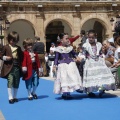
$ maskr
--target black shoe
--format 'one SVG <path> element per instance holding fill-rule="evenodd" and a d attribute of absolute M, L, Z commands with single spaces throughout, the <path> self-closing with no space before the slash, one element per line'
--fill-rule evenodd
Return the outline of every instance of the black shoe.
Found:
<path fill-rule="evenodd" d="M 64 100 L 70 100 L 74 98 L 69 94 L 67 93 L 68 94 L 63 94 L 62 97 Z"/>
<path fill-rule="evenodd" d="M 95 97 L 97 96 L 93 93 L 91 92 L 87 94 L 89 95 L 87 96 L 91 97 Z"/>
<path fill-rule="evenodd" d="M 70 94 L 69 92 L 67 95 L 67 100 L 69 100 L 73 99 L 73 98 Z"/>
<path fill-rule="evenodd" d="M 28 100 L 33 100 L 33 97 L 28 97 Z"/>
<path fill-rule="evenodd" d="M 32 93 L 32 95 L 34 99 L 38 99 L 38 96 L 37 95 Z"/>
<path fill-rule="evenodd" d="M 64 94 L 60 97 L 63 99 L 66 99 L 67 97 L 68 96 Z"/>
<path fill-rule="evenodd" d="M 9 104 L 14 104 L 14 100 L 12 99 L 10 99 L 9 102 Z"/>
<path fill-rule="evenodd" d="M 101 99 L 102 97 L 105 92 L 104 90 L 102 91 L 100 91 L 99 96 Z"/>
<path fill-rule="evenodd" d="M 12 99 L 15 101 L 13 102 L 18 102 L 18 99 L 16 98 Z"/>
<path fill-rule="evenodd" d="M 83 90 L 78 89 L 77 91 L 76 89 L 76 92 L 81 93 L 83 93 Z"/>

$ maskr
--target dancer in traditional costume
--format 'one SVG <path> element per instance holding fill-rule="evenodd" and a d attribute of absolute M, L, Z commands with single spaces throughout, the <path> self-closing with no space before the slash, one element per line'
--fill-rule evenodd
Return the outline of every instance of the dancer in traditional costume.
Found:
<path fill-rule="evenodd" d="M 54 70 L 57 69 L 57 75 L 54 85 L 54 93 L 57 94 L 62 94 L 62 98 L 64 99 L 68 99 L 71 98 L 70 92 L 74 92 L 75 90 L 83 88 L 82 87 L 82 83 L 80 75 L 75 62 L 74 63 L 73 57 L 78 59 L 77 56 L 73 50 L 73 47 L 71 46 L 69 46 L 69 42 L 68 35 L 67 35 L 63 33 L 59 35 L 60 39 L 61 39 L 62 45 L 57 47 L 56 47 L 55 51 L 56 51 L 55 61 L 54 62 Z"/>
<path fill-rule="evenodd" d="M 9 103 L 12 104 L 16 102 L 18 102 L 17 95 L 18 90 L 20 81 L 21 73 L 22 58 L 23 58 L 21 47 L 20 47 L 17 45 L 15 44 L 17 44 L 19 40 L 19 36 L 17 32 L 13 31 L 9 33 L 7 37 L 8 41 L 8 44 L 4 46 L 2 51 L 0 55 L 3 55 L 1 56 L 0 56 L 3 60 L 4 62 L 3 67 L 1 73 L 1 77 L 6 78 L 7 80 L 8 95 Z"/>
<path fill-rule="evenodd" d="M 96 34 L 92 29 L 90 32 L 89 30 L 88 36 L 88 40 L 90 40 L 83 45 L 85 52 L 84 51 L 86 58 L 85 64 L 84 66 L 83 83 L 83 87 L 85 88 L 86 92 L 88 92 L 90 96 L 94 96 L 96 95 L 92 92 L 95 92 L 99 90 L 100 91 L 99 96 L 102 97 L 102 95 L 104 92 L 104 90 L 111 90 L 115 89 L 115 80 L 112 73 L 111 73 L 110 69 L 106 66 L 104 58 L 103 59 L 100 53 L 102 47 L 101 43 L 97 42 L 95 38 L 96 38 Z"/>
<path fill-rule="evenodd" d="M 33 47 L 33 43 L 32 39 L 28 38 L 23 41 L 23 45 L 24 49 L 25 49 L 23 53 L 24 53 L 24 55 L 22 65 L 23 76 L 23 80 L 25 80 L 26 90 L 27 88 L 28 94 L 28 100 L 33 100 L 33 98 L 35 99 L 39 98 L 38 97 L 36 93 L 36 90 L 39 84 L 39 76 L 43 74 L 42 73 L 40 66 L 40 62 L 38 56 L 38 54 L 33 52 L 32 47 Z"/>

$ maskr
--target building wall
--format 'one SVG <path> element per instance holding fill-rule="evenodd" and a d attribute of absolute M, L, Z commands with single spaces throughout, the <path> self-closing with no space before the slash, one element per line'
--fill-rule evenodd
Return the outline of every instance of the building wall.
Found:
<path fill-rule="evenodd" d="M 15 31 L 19 34 L 19 42 L 18 43 L 22 48 L 23 50 L 23 46 L 22 43 L 23 45 L 23 40 L 27 38 L 30 38 L 34 40 L 35 39 L 34 30 L 32 26 L 28 21 L 24 20 L 17 20 L 11 23 L 11 27 L 9 28 L 8 32 Z"/>
<path fill-rule="evenodd" d="M 80 7 L 81 8 L 77 8 L 76 9 L 75 4 L 67 2 L 62 3 L 61 1 L 60 5 L 57 1 L 57 3 L 51 2 L 47 3 L 47 2 L 42 2 L 42 4 L 44 3 L 43 8 L 37 8 L 37 5 L 41 3 L 37 2 L 34 5 L 31 1 L 30 3 L 28 2 L 24 3 L 20 2 L 19 5 L 16 3 L 10 3 L 9 5 L 7 1 L 6 5 L 4 2 L 3 6 L 3 10 L 7 10 L 5 11 L 9 13 L 7 14 L 6 15 L 7 19 L 11 22 L 11 24 L 18 20 L 25 20 L 31 27 L 35 32 L 35 36 L 40 36 L 42 42 L 46 43 L 46 39 L 45 37 L 47 26 L 52 22 L 56 20 L 60 20 L 66 26 L 65 31 L 66 32 L 71 33 L 71 36 L 75 36 L 79 34 L 80 34 L 80 30 L 86 28 L 87 30 L 94 23 L 90 22 L 92 23 L 87 27 L 87 21 L 94 19 L 101 23 L 104 28 L 105 32 L 104 38 L 106 39 L 111 37 L 113 33 L 112 32 L 113 26 L 111 26 L 110 19 L 112 16 L 115 20 L 115 16 L 113 12 L 107 12 L 108 7 L 110 10 L 111 8 L 111 3 L 107 3 L 107 4 L 103 2 L 95 3 L 96 4 L 90 2 L 84 3 L 84 1 Z M 80 41 L 79 39 L 73 44 L 77 45 Z M 81 4 L 81 2 L 77 2 L 77 4 Z M 69 28 L 67 27 L 68 25 L 69 27 Z M 103 5 L 105 4 L 106 6 Z M 119 6 L 118 9 L 120 8 Z"/>
<path fill-rule="evenodd" d="M 106 31 L 105 33 L 106 37 L 110 37 L 112 34 L 112 26 L 111 26 L 107 15 L 105 14 L 96 14 L 92 13 L 88 15 L 87 12 L 85 15 L 83 12 L 82 16 L 82 19 L 81 19 L 78 17 L 73 17 L 73 16 L 70 12 L 69 16 L 68 14 L 45 14 L 45 19 L 46 17 L 45 21 L 41 16 L 38 15 L 37 17 L 35 14 L 12 14 L 7 16 L 7 17 L 11 23 L 11 24 L 16 21 L 19 20 L 24 20 L 30 24 L 31 26 L 35 31 L 35 35 L 40 36 L 42 41 L 45 43 L 45 35 L 46 29 L 49 23 L 55 20 L 59 20 L 64 21 L 66 22 L 63 22 L 65 26 L 69 26 L 71 30 L 71 36 L 75 36 L 79 34 L 80 34 L 80 30 L 85 27 L 86 28 L 87 26 L 82 27 L 86 22 L 93 18 L 96 18 L 104 27 Z M 91 20 L 91 24 L 87 27 L 89 28 L 94 25 L 93 24 Z M 75 44 L 78 44 L 79 41 L 76 41 Z M 66 29 L 65 32 L 70 31 Z M 10 30 L 12 30 L 11 27 Z"/>

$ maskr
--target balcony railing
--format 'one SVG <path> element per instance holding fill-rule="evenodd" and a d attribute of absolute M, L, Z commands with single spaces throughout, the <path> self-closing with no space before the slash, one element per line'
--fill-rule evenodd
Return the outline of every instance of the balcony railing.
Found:
<path fill-rule="evenodd" d="M 21 1 L 29 1 L 33 2 L 31 1 L 35 2 L 36 1 L 36 2 L 43 1 L 41 2 L 53 1 L 57 1 L 55 2 L 59 1 L 63 2 L 61 1 L 76 1 L 80 2 L 89 1 L 98 1 L 105 2 L 103 1 L 107 2 L 120 1 L 120 0 L 1 0 L 0 1 L 5 2 L 12 2 L 17 1 L 15 2 L 19 1 L 23 2 Z"/>

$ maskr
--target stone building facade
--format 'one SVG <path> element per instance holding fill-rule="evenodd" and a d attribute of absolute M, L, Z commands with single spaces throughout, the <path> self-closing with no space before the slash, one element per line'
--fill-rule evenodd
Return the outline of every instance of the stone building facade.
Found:
<path fill-rule="evenodd" d="M 120 14 L 120 1 L 114 0 L 99 0 L 95 1 L 91 0 L 92 1 L 82 0 L 36 0 L 38 1 L 31 0 L 27 1 L 21 0 L 15 1 L 17 0 L 2 0 L 0 3 L 0 9 L 1 17 L 10 21 L 10 28 L 6 31 L 5 29 L 3 32 L 4 36 L 5 35 L 12 30 L 18 31 L 20 34 L 20 43 L 22 46 L 22 42 L 25 37 L 30 37 L 34 40 L 34 36 L 40 36 L 42 42 L 43 41 L 46 45 L 46 47 L 50 47 L 50 43 L 56 41 L 57 37 L 57 35 L 61 32 L 67 32 L 71 37 L 80 34 L 80 30 L 84 29 L 85 30 L 94 29 L 96 30 L 98 34 L 99 40 L 101 42 L 106 39 L 111 37 L 113 33 L 113 23 L 112 26 L 110 20 L 112 17 L 115 21 L 116 19 L 116 15 Z M 74 44 L 75 45 L 76 45 L 80 42 L 79 38 Z M 6 44 L 6 40 L 4 38 L 4 44 Z"/>

